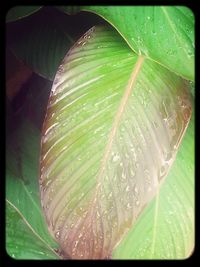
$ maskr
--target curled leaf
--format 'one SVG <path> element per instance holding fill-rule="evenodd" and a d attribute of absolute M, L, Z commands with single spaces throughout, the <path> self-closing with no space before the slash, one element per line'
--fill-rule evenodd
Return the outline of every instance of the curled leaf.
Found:
<path fill-rule="evenodd" d="M 41 146 L 40 175 L 41 200 L 49 230 L 65 252 L 70 258 L 91 259 L 99 259 L 108 258 L 112 251 L 134 224 L 140 214 L 159 190 L 160 185 L 166 176 L 176 156 L 177 150 L 188 124 L 191 114 L 191 103 L 187 82 L 156 63 L 134 53 L 113 29 L 98 26 L 91 29 L 77 42 L 67 54 L 56 75 L 49 100 L 47 111 L 43 127 Z"/>

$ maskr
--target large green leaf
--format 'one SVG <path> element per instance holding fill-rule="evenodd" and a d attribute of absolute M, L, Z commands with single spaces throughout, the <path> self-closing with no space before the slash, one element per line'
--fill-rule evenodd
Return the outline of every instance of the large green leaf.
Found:
<path fill-rule="evenodd" d="M 79 10 L 91 11 L 101 16 L 117 29 L 117 30 L 127 42 L 132 49 L 138 54 L 141 54 L 163 65 L 174 72 L 190 80 L 194 80 L 194 17 L 193 13 L 189 8 L 182 6 L 102 6 L 81 6 Z M 64 8 L 68 13 L 75 10 L 68 6 Z"/>
<path fill-rule="evenodd" d="M 102 27 L 94 27 L 83 36 L 73 47 L 66 56 L 58 71 L 53 84 L 43 128 L 40 167 L 41 200 L 50 232 L 58 241 L 65 253 L 72 258 L 109 258 L 113 250 L 138 219 L 140 214 L 158 192 L 176 156 L 177 151 L 191 115 L 191 99 L 188 91 L 189 83 L 160 65 L 140 55 L 135 54 L 127 45 L 117 32 L 110 28 Z"/>
<path fill-rule="evenodd" d="M 6 164 L 7 168 L 6 173 L 6 198 L 10 206 L 7 211 L 7 217 L 6 221 L 7 225 L 6 237 L 7 243 L 7 250 L 10 255 L 17 258 L 24 258 L 31 257 L 41 258 L 43 255 L 33 251 L 36 247 L 40 252 L 40 248 L 44 247 L 44 257 L 52 258 L 53 253 L 55 259 L 59 256 L 52 250 L 57 248 L 58 246 L 49 235 L 47 228 L 41 209 L 39 193 L 38 177 L 39 139 L 40 137 L 38 129 L 31 123 L 24 118 L 12 134 L 8 132 L 6 148 Z M 31 239 L 37 241 L 33 244 L 27 247 L 27 242 L 31 241 Z M 19 230 L 24 228 L 24 232 L 14 233 L 14 229 Z M 12 221 L 14 217 L 18 221 Z M 11 209 L 15 209 L 12 212 Z"/>
<path fill-rule="evenodd" d="M 69 16 L 52 7 L 45 7 L 39 12 L 23 21 L 7 26 L 7 40 L 8 45 L 17 57 L 27 64 L 30 68 L 38 74 L 48 79 L 53 80 L 57 69 L 62 60 L 69 49 L 80 36 L 92 26 L 101 19 L 97 16 L 93 14 L 84 14 L 73 16 Z"/>
<path fill-rule="evenodd" d="M 6 21 L 9 22 L 10 22 L 21 19 L 30 15 L 34 13 L 40 9 L 42 7 L 40 6 L 15 6 L 8 10 L 6 17 Z"/>
<path fill-rule="evenodd" d="M 52 248 L 47 246 L 47 245 L 33 230 L 24 218 L 24 217 L 20 215 L 19 211 L 8 201 L 6 203 L 6 249 L 8 254 L 12 257 L 18 259 L 51 259 L 60 258 L 56 254 L 52 249 Z"/>
<path fill-rule="evenodd" d="M 165 183 L 161 189 L 159 194 L 155 200 L 153 200 L 123 241 L 118 246 L 113 253 L 113 258 L 128 259 L 149 259 L 153 258 L 160 259 L 168 258 L 175 259 L 183 259 L 187 257 L 192 253 L 194 246 L 194 118 L 193 116 L 174 163 Z"/>

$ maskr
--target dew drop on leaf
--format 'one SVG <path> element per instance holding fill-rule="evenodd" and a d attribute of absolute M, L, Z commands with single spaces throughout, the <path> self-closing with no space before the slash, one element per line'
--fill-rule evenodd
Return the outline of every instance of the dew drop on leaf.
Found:
<path fill-rule="evenodd" d="M 138 199 L 135 204 L 137 205 L 135 206 L 139 206 L 140 203 Z"/>
<path fill-rule="evenodd" d="M 57 231 L 55 235 L 56 238 L 58 239 L 60 236 L 60 231 Z"/>
<path fill-rule="evenodd" d="M 134 189 L 135 193 L 138 193 L 138 189 L 135 185 Z"/>
<path fill-rule="evenodd" d="M 126 207 L 128 210 L 132 208 L 130 207 L 132 207 L 130 203 L 128 203 Z"/>
<path fill-rule="evenodd" d="M 162 165 L 158 175 L 158 179 L 159 181 L 163 178 L 164 178 L 169 167 L 168 163 L 164 163 L 166 164 Z"/>
<path fill-rule="evenodd" d="M 117 162 L 119 159 L 120 158 L 118 154 L 114 154 L 113 158 L 112 159 L 113 162 Z"/>
<path fill-rule="evenodd" d="M 130 191 L 130 186 L 127 186 L 125 190 L 126 192 Z"/>

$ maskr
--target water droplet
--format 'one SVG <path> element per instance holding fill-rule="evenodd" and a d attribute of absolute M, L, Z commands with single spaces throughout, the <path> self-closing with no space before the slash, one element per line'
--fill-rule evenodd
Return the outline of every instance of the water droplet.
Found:
<path fill-rule="evenodd" d="M 166 164 L 162 165 L 159 173 L 158 178 L 159 182 L 162 178 L 164 178 L 167 172 L 169 166 L 168 163 L 164 163 Z"/>
<path fill-rule="evenodd" d="M 130 171 L 132 177 L 136 176 L 135 175 L 135 173 L 132 168 Z"/>
<path fill-rule="evenodd" d="M 118 154 L 115 154 L 112 159 L 113 162 L 117 162 L 119 159 L 120 158 Z"/>
<path fill-rule="evenodd" d="M 132 208 L 130 207 L 132 207 L 130 203 L 128 203 L 126 207 L 128 210 Z"/>
<path fill-rule="evenodd" d="M 71 230 L 74 226 L 74 223 L 73 222 L 70 226 Z"/>
<path fill-rule="evenodd" d="M 128 160 L 129 158 L 129 154 L 127 153 L 125 153 L 125 156 Z"/>
<path fill-rule="evenodd" d="M 126 179 L 126 175 L 123 171 L 122 173 L 122 177 L 121 175 L 122 180 L 125 180 Z"/>
<path fill-rule="evenodd" d="M 158 128 L 158 124 L 155 120 L 153 123 L 154 128 Z"/>
<path fill-rule="evenodd" d="M 135 185 L 134 189 L 135 193 L 138 193 L 138 189 Z"/>
<path fill-rule="evenodd" d="M 79 239 L 83 236 L 81 232 L 78 237 Z"/>
<path fill-rule="evenodd" d="M 152 191 L 152 189 L 150 185 L 147 189 L 148 192 Z"/>
<path fill-rule="evenodd" d="M 130 189 L 129 185 L 128 185 L 125 190 L 126 192 L 130 191 Z"/>
<path fill-rule="evenodd" d="M 74 243 L 74 248 L 76 248 L 78 244 L 79 241 L 77 239 Z"/>
<path fill-rule="evenodd" d="M 136 202 L 136 206 L 139 206 L 140 203 L 138 199 Z"/>
<path fill-rule="evenodd" d="M 152 18 L 149 16 L 147 16 L 147 19 L 150 20 Z"/>
<path fill-rule="evenodd" d="M 97 216 L 98 219 L 100 216 L 100 214 L 97 210 L 97 214 L 96 212 Z"/>
<path fill-rule="evenodd" d="M 175 54 L 175 50 L 169 49 L 167 52 L 168 55 L 174 55 Z"/>
<path fill-rule="evenodd" d="M 125 128 L 123 127 L 121 127 L 121 132 L 125 132 Z"/>
<path fill-rule="evenodd" d="M 154 30 L 152 30 L 152 33 L 154 36 L 157 35 L 156 31 Z"/>
<path fill-rule="evenodd" d="M 183 117 L 185 122 L 187 122 L 189 119 L 191 115 L 191 108 L 190 107 L 188 108 L 186 107 L 183 112 Z"/>
<path fill-rule="evenodd" d="M 170 151 L 168 151 L 164 153 L 164 160 L 166 161 L 170 161 L 172 157 L 172 152 Z"/>
<path fill-rule="evenodd" d="M 137 149 L 138 153 L 142 153 L 142 150 L 140 146 L 138 146 Z"/>
<path fill-rule="evenodd" d="M 82 199 L 82 198 L 84 195 L 84 193 L 82 192 L 78 199 L 78 200 Z"/>
<path fill-rule="evenodd" d="M 108 196 L 108 199 L 111 199 L 112 197 L 112 192 L 110 192 Z"/>
<path fill-rule="evenodd" d="M 60 231 L 57 231 L 55 235 L 55 236 L 57 240 L 60 236 Z"/>
<path fill-rule="evenodd" d="M 113 226 L 113 228 L 116 228 L 117 227 L 117 223 L 118 222 L 114 221 Z"/>
<path fill-rule="evenodd" d="M 108 213 L 108 211 L 106 209 L 103 214 L 103 216 L 107 215 Z"/>

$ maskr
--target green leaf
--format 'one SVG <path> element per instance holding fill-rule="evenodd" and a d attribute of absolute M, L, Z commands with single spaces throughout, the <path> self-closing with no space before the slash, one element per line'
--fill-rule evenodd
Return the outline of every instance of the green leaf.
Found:
<path fill-rule="evenodd" d="M 6 22 L 10 22 L 21 19 L 30 15 L 38 11 L 41 7 L 42 6 L 16 6 L 9 9 L 9 11 L 7 13 L 6 18 Z"/>
<path fill-rule="evenodd" d="M 136 55 L 113 29 L 105 27 L 92 27 L 73 47 L 66 56 L 57 73 L 52 88 L 42 133 L 40 172 L 41 198 L 50 233 L 55 237 L 66 254 L 73 258 L 108 258 L 125 235 L 136 222 L 138 217 L 158 191 L 170 169 L 187 126 L 191 115 L 191 98 L 188 91 L 189 83 L 160 65 L 145 57 Z"/>
<path fill-rule="evenodd" d="M 7 222 L 7 235 L 8 245 L 7 250 L 12 257 L 13 253 L 17 258 L 19 257 L 22 259 L 31 256 L 31 246 L 26 246 L 26 242 L 28 242 L 28 238 L 37 239 L 38 241 L 34 244 L 32 246 L 38 246 L 39 251 L 42 244 L 47 249 L 43 251 L 44 253 L 44 258 L 48 256 L 52 258 L 53 249 L 56 249 L 58 246 L 49 235 L 46 223 L 43 216 L 40 203 L 38 178 L 39 139 L 40 137 L 38 129 L 34 127 L 32 123 L 24 119 L 12 133 L 8 134 L 6 148 L 6 164 L 7 168 L 6 175 L 6 198 L 9 204 L 17 211 L 18 215 L 12 215 L 13 212 L 8 211 Z M 27 226 L 23 233 L 19 233 L 14 234 L 13 229 L 14 225 L 11 223 L 12 219 L 12 216 L 17 216 L 20 215 L 19 223 L 16 227 L 22 228 L 22 220 Z M 33 256 L 37 256 L 37 251 L 32 253 Z M 30 231 L 32 231 L 32 237 L 30 237 Z M 49 254 L 45 254 L 47 250 L 49 250 Z M 56 258 L 58 257 L 56 253 L 54 253 Z M 38 255 L 39 259 L 43 256 Z M 40 246 L 38 242 L 41 242 Z M 25 235 L 23 239 L 23 234 Z"/>
<path fill-rule="evenodd" d="M 8 254 L 12 257 L 16 259 L 54 259 L 59 258 L 53 250 L 45 244 L 43 240 L 33 230 L 24 218 L 20 214 L 18 210 L 8 201 L 6 203 L 6 249 Z"/>
<path fill-rule="evenodd" d="M 193 116 L 179 150 L 175 161 L 165 183 L 161 189 L 159 195 L 152 201 L 123 241 L 119 245 L 113 252 L 113 258 L 126 259 L 162 259 L 166 258 L 175 259 L 183 259 L 190 256 L 194 248 L 194 116 Z"/>
<path fill-rule="evenodd" d="M 133 50 L 138 54 L 142 54 L 166 67 L 170 70 L 187 79 L 194 81 L 194 16 L 192 11 L 188 8 L 184 6 L 138 6 L 134 7 L 126 6 L 82 6 L 79 10 L 91 11 L 101 16 L 117 29 L 117 30 L 122 36 Z M 69 13 L 71 9 L 69 6 L 65 8 Z"/>
<path fill-rule="evenodd" d="M 77 39 L 86 31 L 97 22 L 101 19 L 93 14 L 85 14 L 73 16 L 69 16 L 51 7 L 45 7 L 39 12 L 25 21 L 21 21 L 16 24 L 8 25 L 7 33 L 8 45 L 16 56 L 20 59 L 35 72 L 45 78 L 53 81 L 57 69 L 67 52 Z M 18 37 L 20 32 L 20 38 Z"/>
<path fill-rule="evenodd" d="M 58 25 L 57 25 L 55 16 L 48 11 L 49 10 L 44 9 L 27 20 L 17 24 L 13 25 L 8 30 L 9 45 L 13 52 L 18 57 L 34 71 L 41 76 L 51 80 L 54 78 L 57 69 L 60 63 L 67 51 L 71 46 L 73 44 L 74 40 L 71 35 L 68 35 L 66 28 L 66 31 Z M 20 33 L 20 39 L 19 36 L 19 31 Z"/>

